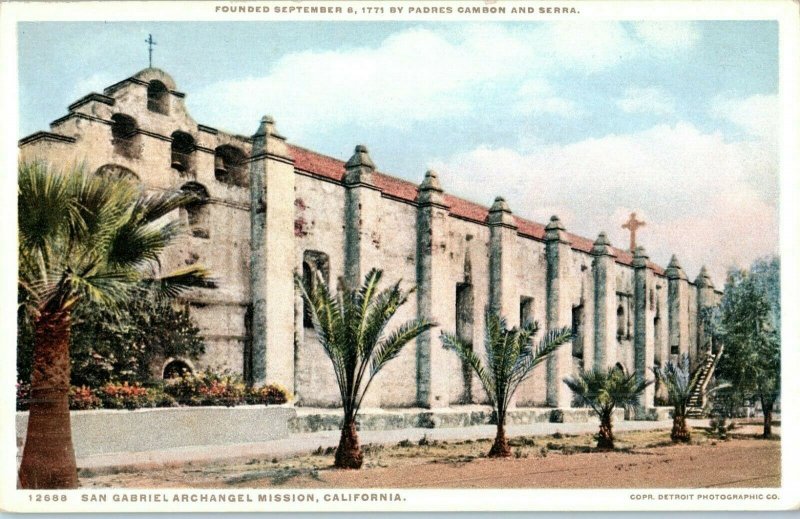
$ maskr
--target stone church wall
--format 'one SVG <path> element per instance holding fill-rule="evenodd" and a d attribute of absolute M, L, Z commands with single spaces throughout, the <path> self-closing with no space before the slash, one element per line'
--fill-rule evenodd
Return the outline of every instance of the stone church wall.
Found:
<path fill-rule="evenodd" d="M 560 379 L 581 369 L 619 365 L 638 373 L 687 351 L 696 363 L 708 346 L 697 312 L 720 299 L 704 270 L 695 283 L 689 282 L 675 257 L 666 270 L 649 262 L 644 249 L 632 253 L 613 248 L 602 233 L 595 242 L 570 234 L 555 216 L 546 227 L 514 216 L 507 203 L 499 196 L 490 209 L 446 194 L 434 172 L 428 172 L 419 186 L 378 173 L 365 147 L 360 145 L 347 163 L 287 144 L 266 116 L 253 137 L 236 136 L 194 122 L 171 78 L 161 70 L 148 69 L 72 104 L 67 115 L 51 123 L 51 132 L 39 132 L 20 140 L 21 159 L 41 158 L 55 164 L 82 164 L 99 174 L 134 174 L 147 192 L 190 190 L 202 194 L 205 203 L 167 216 L 182 222 L 188 230 L 162 256 L 164 271 L 199 264 L 210 270 L 217 288 L 193 289 L 182 296 L 203 333 L 207 352 L 191 366 L 233 370 L 257 382 L 281 382 L 296 394 L 296 405 L 329 407 L 340 405 L 332 367 L 304 313 L 303 300 L 293 284 L 294 274 L 310 280 L 319 272 L 332 288 L 361 279 L 371 267 L 383 269 L 385 284 L 401 279 L 403 289 L 417 288 L 389 326 L 420 316 L 435 320 L 439 326 L 409 345 L 377 376 L 364 407 L 433 407 L 488 402 L 479 382 L 454 353 L 442 350 L 439 332 L 454 332 L 483 353 L 486 308 L 502 312 L 512 326 L 529 319 L 539 322 L 540 338 L 548 328 L 572 326 L 575 339 L 537 369 L 516 395 L 515 406 L 570 406 L 570 397 Z"/>

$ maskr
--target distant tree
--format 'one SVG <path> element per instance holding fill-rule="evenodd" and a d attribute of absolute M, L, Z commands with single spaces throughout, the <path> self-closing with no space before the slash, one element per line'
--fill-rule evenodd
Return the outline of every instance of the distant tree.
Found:
<path fill-rule="evenodd" d="M 179 225 L 164 218 L 167 214 L 196 200 L 192 196 L 168 193 L 144 194 L 129 180 L 88 174 L 81 167 L 65 172 L 53 171 L 45 162 L 21 163 L 18 172 L 18 305 L 34 335 L 31 362 L 31 398 L 27 432 L 19 473 L 21 488 L 72 488 L 78 485 L 75 456 L 72 444 L 68 398 L 70 382 L 70 339 L 73 315 L 82 305 L 91 300 L 113 311 L 136 295 L 136 288 L 147 282 L 170 296 L 189 286 L 204 285 L 206 272 L 196 267 L 158 277 L 158 256 L 180 231 Z"/>
<path fill-rule="evenodd" d="M 474 350 L 471 344 L 461 341 L 456 335 L 442 332 L 441 337 L 444 348 L 455 352 L 476 374 L 491 401 L 495 414 L 497 430 L 496 437 L 488 455 L 492 457 L 509 457 L 511 453 L 505 433 L 505 426 L 507 410 L 513 396 L 520 384 L 531 375 L 535 367 L 561 346 L 572 339 L 572 331 L 567 328 L 551 331 L 542 338 L 538 345 L 534 347 L 534 337 L 538 330 L 538 324 L 534 322 L 525 323 L 521 328 L 506 329 L 506 320 L 492 312 L 487 312 L 486 317 L 485 350 L 486 362 Z"/>
<path fill-rule="evenodd" d="M 347 287 L 337 296 L 333 295 L 321 276 L 310 286 L 304 285 L 302 278 L 296 275 L 296 282 L 310 310 L 313 324 L 318 338 L 333 366 L 343 406 L 344 416 L 340 440 L 335 456 L 335 467 L 357 469 L 363 465 L 363 456 L 356 429 L 356 419 L 364 397 L 375 377 L 386 364 L 397 356 L 405 345 L 433 326 L 433 322 L 423 319 L 413 319 L 397 326 L 392 333 L 385 335 L 384 330 L 397 311 L 407 300 L 410 292 L 400 289 L 400 281 L 381 291 L 377 291 L 382 275 L 382 271 L 373 269 L 366 276 L 362 285 L 356 289 Z"/>
<path fill-rule="evenodd" d="M 779 263 L 776 258 L 756 261 L 750 272 L 734 268 L 729 273 L 721 303 L 719 326 L 719 333 L 725 349 L 717 366 L 716 375 L 731 383 L 733 389 L 731 393 L 737 400 L 754 398 L 760 401 L 764 417 L 763 435 L 768 438 L 771 434 L 773 405 L 780 396 L 781 372 L 780 330 L 775 326 L 780 323 L 779 308 L 775 308 L 779 299 Z"/>
<path fill-rule="evenodd" d="M 620 366 L 615 366 L 607 370 L 595 369 L 582 371 L 579 375 L 565 378 L 564 382 L 579 399 L 593 409 L 600 419 L 597 448 L 605 450 L 614 450 L 614 439 L 612 427 L 612 418 L 614 409 L 618 407 L 631 407 L 637 405 L 640 396 L 654 380 L 637 381 L 636 373 L 628 374 Z"/>

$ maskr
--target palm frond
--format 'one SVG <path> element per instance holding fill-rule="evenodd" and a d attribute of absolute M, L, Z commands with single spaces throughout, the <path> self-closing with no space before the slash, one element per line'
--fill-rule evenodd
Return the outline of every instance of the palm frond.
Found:
<path fill-rule="evenodd" d="M 522 335 L 520 339 L 525 341 L 526 347 L 521 350 L 512 370 L 510 384 L 511 394 L 530 376 L 535 368 L 563 345 L 569 342 L 574 338 L 571 329 L 565 327 L 561 329 L 550 330 L 540 340 L 535 349 L 530 346 L 533 338 L 529 335 Z"/>
<path fill-rule="evenodd" d="M 177 297 L 187 290 L 193 288 L 208 288 L 213 285 L 209 271 L 203 267 L 196 265 L 174 271 L 168 274 L 162 276 L 142 280 L 142 282 L 158 296 L 166 298 L 173 298 Z"/>
<path fill-rule="evenodd" d="M 413 320 L 401 325 L 387 337 L 383 338 L 383 331 L 401 305 L 407 301 L 409 291 L 400 290 L 400 281 L 382 291 L 378 292 L 378 285 L 382 277 L 382 271 L 373 269 L 366 276 L 362 285 L 356 288 L 348 287 L 334 297 L 322 278 L 318 277 L 314 286 L 306 286 L 301 277 L 296 275 L 295 281 L 306 304 L 309 308 L 318 339 L 332 362 L 346 416 L 354 416 L 358 411 L 365 394 L 376 374 L 390 361 L 398 355 L 403 346 L 433 325 L 425 320 Z"/>
<path fill-rule="evenodd" d="M 115 267 L 126 268 L 136 268 L 149 262 L 160 266 L 159 257 L 168 244 L 181 232 L 181 225 L 177 222 L 170 222 L 159 226 L 140 221 L 128 221 L 119 228 L 112 238 L 108 248 L 108 262 Z"/>
<path fill-rule="evenodd" d="M 488 396 L 495 404 L 496 396 L 496 388 L 492 377 L 491 372 L 487 371 L 482 360 L 474 351 L 471 344 L 465 343 L 452 333 L 441 332 L 440 337 L 444 349 L 452 351 L 468 365 L 476 375 Z"/>
<path fill-rule="evenodd" d="M 196 193 L 189 191 L 181 191 L 176 193 L 172 192 L 149 193 L 142 196 L 139 200 L 135 211 L 144 223 L 152 223 L 171 213 L 177 209 L 185 207 L 199 201 L 200 197 Z"/>
<path fill-rule="evenodd" d="M 426 319 L 414 319 L 404 323 L 399 326 L 385 339 L 380 342 L 375 349 L 372 357 L 371 368 L 370 372 L 372 376 L 378 373 L 386 364 L 389 361 L 396 357 L 404 346 L 409 342 L 436 325 L 437 324 Z"/>

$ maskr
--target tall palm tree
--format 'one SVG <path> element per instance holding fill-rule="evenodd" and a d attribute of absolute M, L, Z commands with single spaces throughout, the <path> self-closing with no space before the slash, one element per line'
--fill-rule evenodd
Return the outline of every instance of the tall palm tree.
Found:
<path fill-rule="evenodd" d="M 653 372 L 660 384 L 666 389 L 668 401 L 673 408 L 673 426 L 671 432 L 671 440 L 675 443 L 688 443 L 691 439 L 691 434 L 686 421 L 688 404 L 692 395 L 693 388 L 697 383 L 700 372 L 699 368 L 693 375 L 690 369 L 690 360 L 688 354 L 684 352 L 677 362 L 668 361 L 664 367 L 654 367 Z M 704 390 L 704 394 L 709 394 L 729 386 L 727 384 L 720 384 Z"/>
<path fill-rule="evenodd" d="M 631 407 L 638 404 L 638 398 L 654 380 L 647 380 L 637 381 L 636 374 L 628 374 L 622 367 L 617 365 L 606 370 L 596 369 L 582 371 L 579 375 L 565 378 L 564 382 L 579 399 L 591 407 L 600 419 L 597 449 L 610 450 L 614 449 L 614 439 L 612 427 L 612 415 L 615 407 Z"/>
<path fill-rule="evenodd" d="M 20 163 L 18 174 L 18 301 L 34 329 L 30 408 L 26 439 L 19 474 L 19 485 L 23 488 L 73 488 L 77 486 L 76 464 L 71 436 L 68 396 L 70 380 L 70 332 L 72 312 L 85 301 L 93 301 L 117 310 L 140 290 L 143 283 L 156 286 L 166 295 L 175 295 L 187 286 L 198 286 L 204 282 L 205 271 L 197 266 L 159 278 L 159 254 L 180 230 L 179 224 L 164 218 L 167 214 L 193 201 L 193 197 L 181 194 L 143 194 L 131 180 L 86 174 L 81 166 L 62 173 L 54 171 L 44 162 Z"/>
<path fill-rule="evenodd" d="M 478 377 L 492 404 L 495 415 L 497 430 L 496 437 L 488 455 L 492 457 L 507 457 L 512 454 L 505 434 L 505 426 L 507 410 L 513 396 L 520 384 L 531 375 L 535 367 L 561 346 L 572 339 L 571 329 L 550 330 L 534 348 L 534 337 L 538 330 L 537 322 L 527 323 L 520 328 L 507 329 L 506 320 L 490 310 L 486 315 L 486 327 L 485 340 L 486 359 L 485 363 L 473 349 L 471 344 L 461 341 L 456 335 L 442 332 L 441 339 L 445 348 L 453 351 L 471 367 Z"/>
<path fill-rule="evenodd" d="M 384 331 L 392 317 L 407 300 L 411 291 L 400 290 L 400 281 L 381 291 L 377 290 L 382 276 L 382 271 L 373 269 L 366 276 L 362 285 L 356 289 L 348 288 L 334 296 L 320 276 L 308 286 L 304 286 L 301 276 L 296 276 L 296 282 L 310 311 L 313 324 L 320 342 L 332 363 L 342 402 L 344 415 L 339 445 L 335 455 L 335 467 L 357 469 L 362 466 L 363 458 L 356 429 L 356 419 L 364 397 L 376 375 L 388 362 L 396 357 L 404 346 L 436 324 L 424 319 L 412 319 L 398 326 L 392 333 L 385 335 Z"/>

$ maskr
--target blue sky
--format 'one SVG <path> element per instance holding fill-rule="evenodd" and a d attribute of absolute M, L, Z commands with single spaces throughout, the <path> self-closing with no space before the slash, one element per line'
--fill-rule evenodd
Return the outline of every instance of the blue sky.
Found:
<path fill-rule="evenodd" d="M 91 90 L 99 91 L 147 66 L 146 36 L 151 32 L 157 42 L 153 64 L 169 72 L 187 95 L 187 106 L 197 122 L 244 134 L 252 134 L 262 113 L 274 115 L 279 130 L 295 143 L 346 160 L 356 143 L 368 144 L 378 168 L 418 183 L 430 166 L 438 169 L 446 190 L 488 205 L 497 193 L 506 196 L 515 212 L 542 222 L 557 212 L 570 230 L 592 237 L 606 229 L 615 245 L 626 244 L 625 232 L 618 228 L 631 210 L 649 222 L 639 236 L 654 260 L 663 264 L 676 252 L 691 278 L 707 262 L 719 284 L 729 264 L 747 265 L 754 257 L 777 251 L 777 154 L 778 23 L 766 21 L 693 22 L 365 23 L 360 22 L 112 23 L 20 23 L 20 136 L 40 130 L 65 113 L 68 104 Z"/>

